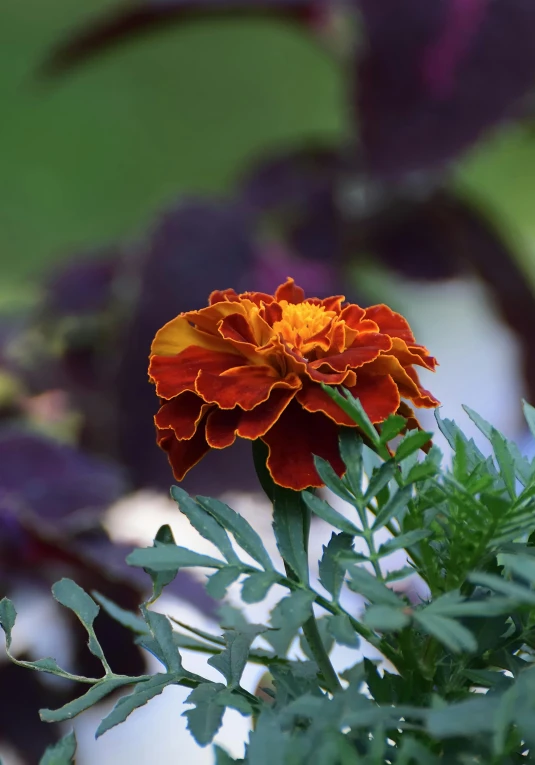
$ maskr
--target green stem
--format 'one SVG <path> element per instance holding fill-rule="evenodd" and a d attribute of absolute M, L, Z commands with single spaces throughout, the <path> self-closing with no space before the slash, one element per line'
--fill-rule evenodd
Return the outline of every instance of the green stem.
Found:
<path fill-rule="evenodd" d="M 313 656 L 323 677 L 326 689 L 332 694 L 342 689 L 338 676 L 332 665 L 329 657 L 321 638 L 314 613 L 312 612 L 311 616 L 302 626 L 303 632 Z M 289 580 L 293 579 L 293 573 L 289 566 L 285 563 L 286 570 Z"/>

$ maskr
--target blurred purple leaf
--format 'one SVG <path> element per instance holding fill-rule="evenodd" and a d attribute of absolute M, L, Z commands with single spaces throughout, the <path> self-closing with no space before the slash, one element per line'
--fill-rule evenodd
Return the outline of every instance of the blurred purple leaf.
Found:
<path fill-rule="evenodd" d="M 165 214 L 154 228 L 140 254 L 137 275 L 138 297 L 132 306 L 130 323 L 126 326 L 119 350 L 119 364 L 113 384 L 117 392 L 119 449 L 121 460 L 128 465 L 135 486 L 149 486 L 168 487 L 172 476 L 166 457 L 156 445 L 153 420 L 157 407 L 157 401 L 153 387 L 147 381 L 147 361 L 152 341 L 158 329 L 181 312 L 206 305 L 211 290 L 231 287 L 239 291 L 251 288 L 249 276 L 254 270 L 255 253 L 252 218 L 242 207 L 226 201 L 189 199 Z M 197 488 L 208 493 L 227 488 L 233 484 L 245 488 L 254 486 L 254 473 L 249 452 L 240 442 L 235 449 L 217 455 L 220 459 L 213 463 L 207 462 L 194 478 Z"/>
<path fill-rule="evenodd" d="M 116 249 L 80 256 L 56 268 L 46 284 L 46 300 L 45 309 L 57 315 L 76 315 L 93 314 L 104 310 L 110 302 L 112 285 L 119 265 L 120 252 Z"/>
<path fill-rule="evenodd" d="M 116 465 L 83 453 L 71 447 L 40 435 L 24 431 L 10 430 L 0 435 L 0 503 L 6 505 L 15 504 L 24 512 L 33 514 L 49 522 L 70 522 L 76 515 L 82 517 L 96 517 L 125 492 L 126 485 L 123 473 Z"/>
<path fill-rule="evenodd" d="M 390 178 L 445 165 L 472 145 L 484 131 L 501 122 L 521 115 L 524 100 L 535 85 L 535 4 L 530 0 L 429 0 L 355 0 L 361 10 L 367 41 L 364 54 L 360 55 L 355 85 L 357 120 L 360 125 L 365 165 L 368 171 Z"/>
<path fill-rule="evenodd" d="M 69 69 L 93 57 L 134 39 L 148 35 L 172 25 L 182 25 L 205 18 L 277 18 L 296 23 L 314 19 L 317 11 L 330 4 L 330 0 L 146 0 L 142 2 L 121 5 L 77 31 L 56 46 L 43 67 L 45 74 L 53 75 Z"/>

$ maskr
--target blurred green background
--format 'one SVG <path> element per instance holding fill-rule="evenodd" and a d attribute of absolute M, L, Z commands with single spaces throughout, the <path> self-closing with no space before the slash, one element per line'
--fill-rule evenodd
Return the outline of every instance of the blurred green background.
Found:
<path fill-rule="evenodd" d="M 37 69 L 52 45 L 66 33 L 91 16 L 78 5 L 66 0 L 49 0 L 45 3 L 4 0 L 0 14 L 0 305 L 11 306 L 31 295 L 43 270 L 53 262 L 84 249 L 139 235 L 159 209 L 182 192 L 229 191 L 236 176 L 257 153 L 317 138 L 335 142 L 343 135 L 345 118 L 340 70 L 331 56 L 303 34 L 279 22 L 210 22 L 160 33 L 104 56 L 57 82 L 39 80 Z M 493 209 L 493 218 L 508 231 L 527 270 L 535 277 L 535 258 L 531 257 L 535 238 L 535 130 L 525 127 L 506 129 L 485 142 L 459 166 L 457 182 Z M 117 4 L 108 0 L 92 0 L 91 15 Z"/>

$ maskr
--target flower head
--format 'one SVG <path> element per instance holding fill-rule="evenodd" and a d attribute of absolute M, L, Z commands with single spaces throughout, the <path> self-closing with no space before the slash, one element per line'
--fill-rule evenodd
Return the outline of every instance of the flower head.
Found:
<path fill-rule="evenodd" d="M 359 399 L 372 422 L 377 424 L 398 411 L 416 423 L 408 401 L 419 407 L 436 407 L 439 402 L 420 384 L 415 365 L 434 371 L 436 362 L 415 339 L 406 320 L 383 304 L 364 309 L 344 302 L 344 296 L 306 299 L 302 290 L 290 278 L 271 295 L 257 292 L 238 294 L 233 290 L 212 292 L 207 308 L 182 313 L 159 330 L 152 345 L 149 374 L 162 404 L 155 418 L 158 444 L 165 450 L 178 481 L 212 448 L 220 450 L 233 444 L 237 436 L 251 440 L 261 438 L 269 449 L 268 468 L 275 483 L 296 490 L 323 485 L 314 467 L 313 454 L 326 458 L 341 476 L 345 470 L 338 451 L 338 426 L 357 426 L 326 394 L 321 385 L 344 386 Z"/>

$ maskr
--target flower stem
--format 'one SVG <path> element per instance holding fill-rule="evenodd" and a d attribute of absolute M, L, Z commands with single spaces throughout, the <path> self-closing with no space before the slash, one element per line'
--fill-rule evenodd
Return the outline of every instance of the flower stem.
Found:
<path fill-rule="evenodd" d="M 327 690 L 332 693 L 336 693 L 342 689 L 338 676 L 333 667 L 326 649 L 321 638 L 313 608 L 311 606 L 311 616 L 302 626 L 302 630 L 312 654 L 321 673 Z M 301 498 L 300 494 L 296 492 L 291 492 L 291 496 L 295 499 L 296 506 L 301 508 L 302 516 L 303 546 L 308 560 L 308 548 L 311 516 L 310 511 Z M 285 567 L 288 578 L 295 581 L 297 577 L 285 561 L 284 562 Z"/>

